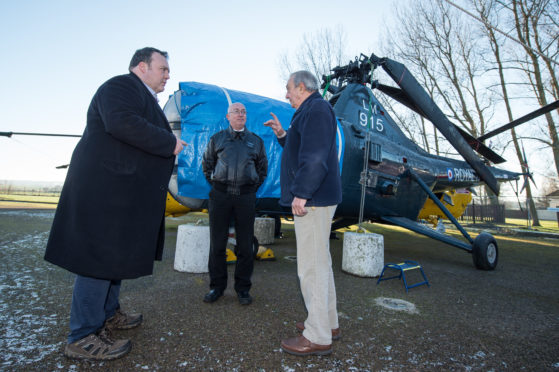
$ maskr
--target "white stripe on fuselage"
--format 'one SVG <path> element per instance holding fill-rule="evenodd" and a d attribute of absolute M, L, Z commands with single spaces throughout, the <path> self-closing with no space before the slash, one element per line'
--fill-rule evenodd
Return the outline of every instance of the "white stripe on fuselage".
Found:
<path fill-rule="evenodd" d="M 221 87 L 220 88 L 224 93 L 226 97 L 228 102 L 228 106 L 229 106 L 233 103 L 232 102 L 231 98 L 228 92 L 225 88 Z"/>

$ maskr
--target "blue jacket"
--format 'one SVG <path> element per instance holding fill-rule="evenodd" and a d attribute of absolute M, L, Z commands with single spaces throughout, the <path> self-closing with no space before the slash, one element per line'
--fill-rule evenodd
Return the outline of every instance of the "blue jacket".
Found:
<path fill-rule="evenodd" d="M 334 112 L 331 106 L 318 92 L 314 92 L 302 103 L 293 116 L 286 136 L 278 140 L 283 148 L 280 179 L 281 191 L 280 205 L 291 207 L 294 196 L 308 200 L 306 206 L 328 206 L 340 204 L 342 197 L 341 181 L 336 146 L 337 124 Z"/>

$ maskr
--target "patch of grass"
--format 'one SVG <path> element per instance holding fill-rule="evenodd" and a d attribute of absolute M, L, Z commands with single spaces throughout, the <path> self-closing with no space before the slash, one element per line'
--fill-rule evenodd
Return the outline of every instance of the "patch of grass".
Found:
<path fill-rule="evenodd" d="M 57 196 L 52 196 L 24 195 L 4 194 L 0 194 L 0 201 L 14 201 L 21 202 L 44 203 L 58 203 L 59 197 Z"/>
<path fill-rule="evenodd" d="M 57 205 L 59 198 L 58 196 L 49 196 L 27 195 L 22 195 L 6 194 L 0 193 L 0 209 L 55 209 Z"/>
<path fill-rule="evenodd" d="M 540 220 L 540 226 L 532 226 L 530 220 L 530 226 L 525 219 L 515 219 L 507 218 L 505 224 L 495 224 L 494 226 L 495 228 L 510 229 L 517 229 L 534 231 L 550 233 L 559 233 L 559 227 L 557 221 Z M 468 225 L 471 227 L 475 227 L 475 225 Z"/>
<path fill-rule="evenodd" d="M 532 229 L 536 229 L 539 231 L 545 231 L 549 230 L 551 232 L 559 232 L 559 227 L 557 221 L 540 220 L 541 226 L 531 226 Z M 506 225 L 515 225 L 520 227 L 518 228 L 528 228 L 528 224 L 526 220 L 522 219 L 514 219 L 506 218 Z"/>

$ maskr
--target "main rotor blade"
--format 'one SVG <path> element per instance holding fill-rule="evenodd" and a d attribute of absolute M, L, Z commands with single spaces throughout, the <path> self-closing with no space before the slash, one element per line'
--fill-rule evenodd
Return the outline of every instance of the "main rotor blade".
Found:
<path fill-rule="evenodd" d="M 464 138 L 470 146 L 472 148 L 487 159 L 497 165 L 507 161 L 480 141 L 452 123 L 452 124 Z M 375 88 L 386 94 L 422 116 L 428 119 L 426 114 L 410 100 L 410 98 L 399 88 L 381 84 L 377 84 Z"/>
<path fill-rule="evenodd" d="M 377 89 L 396 100 L 412 110 L 416 112 L 421 116 L 426 117 L 425 113 L 410 100 L 409 98 L 401 89 L 394 87 L 382 84 L 378 84 L 374 87 Z"/>
<path fill-rule="evenodd" d="M 25 135 L 46 136 L 67 137 L 81 137 L 82 135 L 63 134 L 45 133 L 40 133 L 20 132 L 0 132 L 0 136 L 12 137 L 12 135 Z"/>
<path fill-rule="evenodd" d="M 478 139 L 472 136 L 464 130 L 454 124 L 453 125 L 467 142 L 470 146 L 470 147 L 490 161 L 495 164 L 500 164 L 506 162 L 506 160 L 484 144 Z"/>
<path fill-rule="evenodd" d="M 415 106 L 419 107 L 424 112 L 426 116 L 461 155 L 472 168 L 476 171 L 478 175 L 497 196 L 499 193 L 499 185 L 496 179 L 489 169 L 483 162 L 473 151 L 468 144 L 432 99 L 421 86 L 405 66 L 400 63 L 387 58 L 383 58 L 381 64 L 383 68 L 406 94 Z"/>
<path fill-rule="evenodd" d="M 492 137 L 509 129 L 511 129 L 518 125 L 522 124 L 533 119 L 542 115 L 556 108 L 559 108 L 559 100 L 554 102 L 540 108 L 528 114 L 494 130 L 485 134 L 485 135 L 478 137 L 478 141 L 483 141 L 488 138 Z"/>

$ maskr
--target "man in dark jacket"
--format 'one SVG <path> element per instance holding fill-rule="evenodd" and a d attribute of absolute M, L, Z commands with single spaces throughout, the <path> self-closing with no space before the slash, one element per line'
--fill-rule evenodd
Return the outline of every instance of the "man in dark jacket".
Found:
<path fill-rule="evenodd" d="M 291 207 L 294 217 L 297 246 L 297 266 L 301 289 L 308 314 L 306 321 L 296 323 L 296 327 L 304 333 L 300 336 L 283 340 L 281 346 L 284 351 L 297 355 L 325 355 L 332 352 L 331 342 L 340 337 L 336 304 L 336 295 L 329 246 L 329 240 L 332 218 L 336 208 L 342 199 L 341 181 L 336 146 L 337 122 L 331 105 L 319 95 L 317 79 L 308 71 L 299 71 L 292 74 L 288 80 L 286 97 L 296 110 L 287 133 L 282 127 L 276 116 L 272 113 L 273 118 L 264 124 L 272 128 L 283 148 L 280 179 L 281 191 L 280 205 Z"/>
<path fill-rule="evenodd" d="M 154 260 L 161 260 L 164 240 L 164 215 L 167 187 L 174 163 L 174 155 L 178 154 L 186 143 L 174 136 L 163 112 L 157 102 L 157 93 L 162 92 L 169 75 L 168 54 L 154 48 L 144 48 L 136 51 L 130 63 L 129 74 L 114 77 L 103 84 L 94 95 L 87 113 L 87 124 L 82 137 L 74 150 L 46 248 L 45 259 L 50 262 L 77 274 L 73 293 L 68 341 L 64 352 L 68 357 L 101 360 L 114 359 L 125 355 L 131 348 L 130 340 L 112 340 L 110 329 L 127 329 L 140 325 L 142 314 L 130 315 L 122 311 L 118 300 L 121 280 L 135 278 L 152 274 Z"/>
<path fill-rule="evenodd" d="M 227 116 L 230 126 L 212 136 L 203 157 L 203 171 L 206 178 L 212 186 L 209 196 L 210 244 L 209 264 L 210 290 L 204 297 L 205 302 L 212 303 L 221 297 L 227 286 L 227 276 L 226 249 L 230 220 L 234 219 L 237 261 L 235 268 L 235 289 L 240 303 L 247 306 L 253 301 L 249 293 L 254 260 L 253 243 L 255 214 L 256 192 L 267 176 L 267 159 L 262 139 L 245 128 L 247 114 L 244 104 L 234 103 L 229 106 Z"/>

